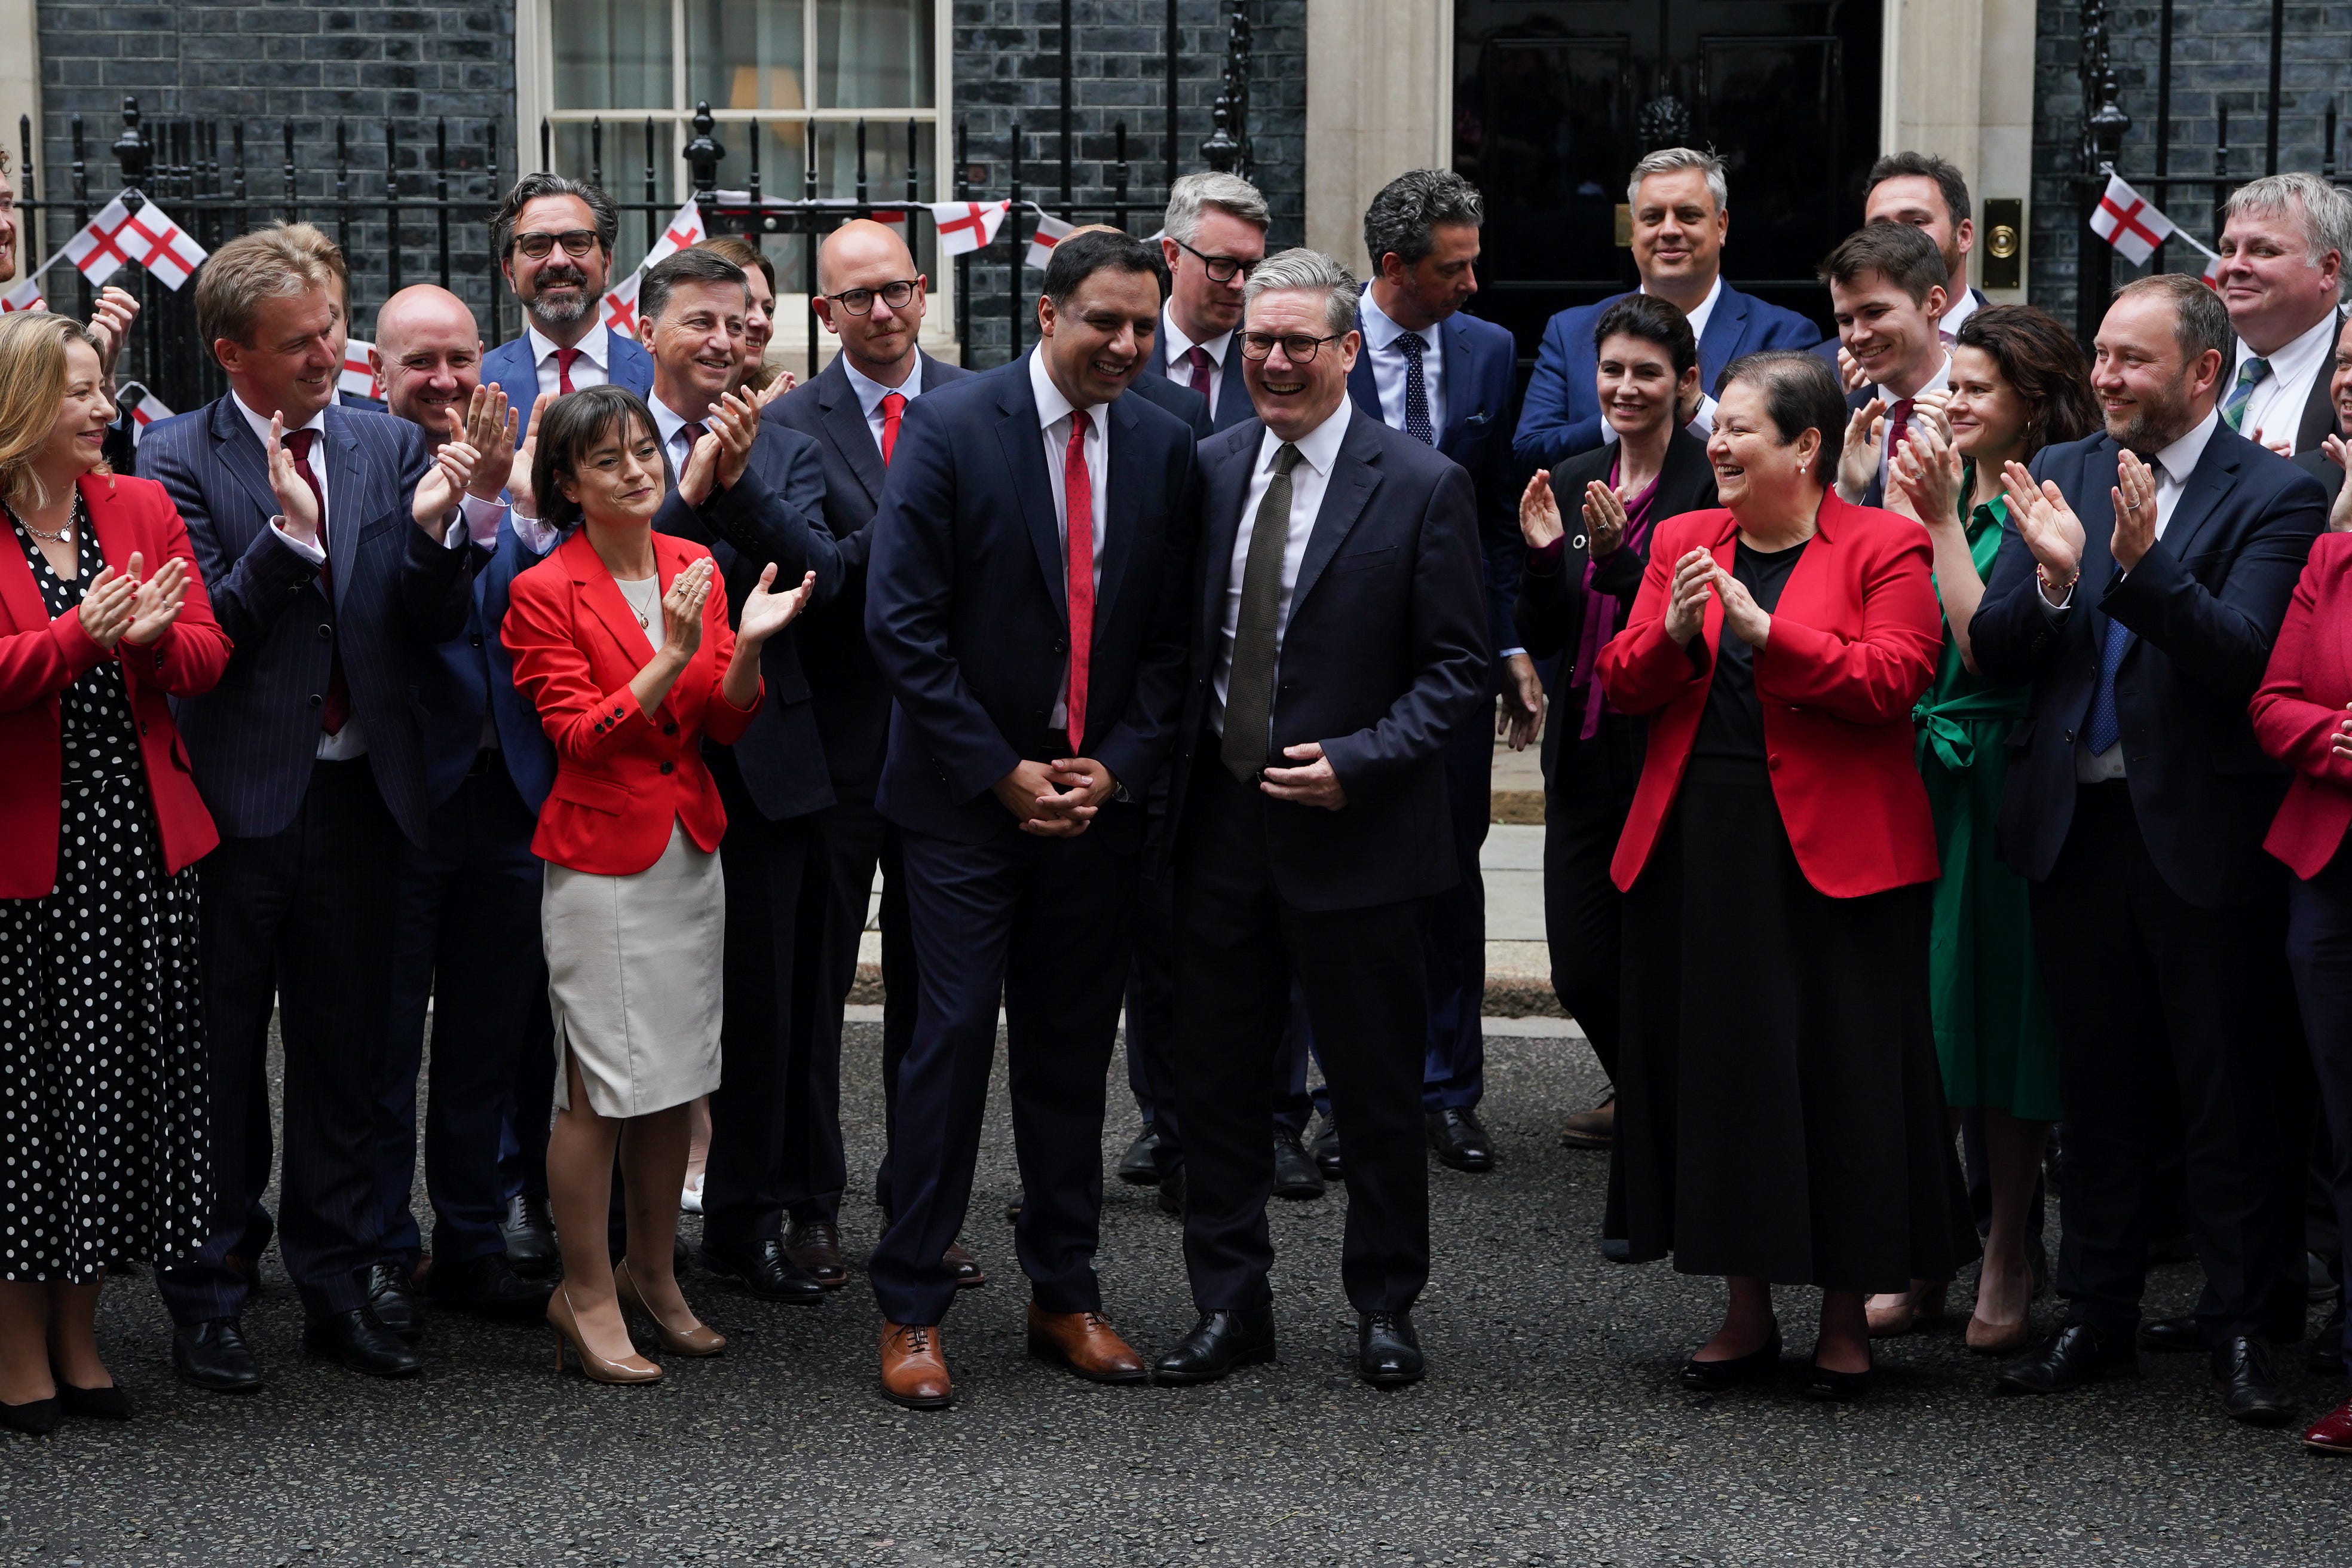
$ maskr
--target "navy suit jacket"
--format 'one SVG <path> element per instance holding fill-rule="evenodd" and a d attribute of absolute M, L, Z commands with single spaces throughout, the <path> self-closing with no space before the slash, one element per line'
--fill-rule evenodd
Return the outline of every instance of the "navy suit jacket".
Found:
<path fill-rule="evenodd" d="M 877 808 L 900 826 L 954 841 L 981 844 L 1014 827 L 991 787 L 1019 763 L 1068 754 L 1067 735 L 1049 726 L 1069 658 L 1066 571 L 1034 395 L 1024 360 L 919 398 L 907 413 L 873 529 L 866 618 L 874 655 L 897 699 Z M 1165 764 L 1183 697 L 1189 564 L 1197 511 L 1197 445 L 1188 426 L 1142 399 L 1123 395 L 1108 405 L 1107 527 L 1098 569 L 1082 752 L 1103 763 L 1139 803 Z M 1112 807 L 1088 831 L 1142 835 L 1141 811 Z"/>
<path fill-rule="evenodd" d="M 2042 605 L 2033 559 L 2014 528 L 2007 531 L 1970 632 L 1979 668 L 1999 683 L 2032 683 L 2032 708 L 2009 736 L 2010 763 L 1997 839 L 2004 861 L 2025 878 L 2046 879 L 2064 845 L 2076 800 L 2075 753 L 2097 681 L 2100 649 L 2111 618 L 2132 638 L 2116 675 L 2116 697 L 2130 795 L 2151 858 L 2171 889 L 2198 908 L 2224 908 L 2255 895 L 2266 863 L 2262 847 L 2288 777 L 2258 746 L 2247 712 L 2313 540 L 2325 527 L 2326 501 L 2316 479 L 2221 424 L 2187 483 L 2162 536 L 2128 574 L 2119 572 L 2109 549 L 2119 447 L 2103 434 L 2042 450 L 2031 465 L 2036 477 L 2055 481 L 2085 527 L 2085 549 L 2069 607 L 2053 616 Z"/>
<path fill-rule="evenodd" d="M 1596 384 L 1597 353 L 1592 335 L 1605 309 L 1628 295 L 1622 293 L 1594 304 L 1560 310 L 1548 324 L 1522 408 L 1513 446 L 1525 468 L 1550 468 L 1604 441 Z M 1726 367 L 1735 359 L 1757 351 L 1811 349 L 1822 341 L 1819 328 L 1808 318 L 1746 295 L 1725 283 L 1698 344 L 1702 387 L 1712 392 Z"/>
<path fill-rule="evenodd" d="M 226 672 L 212 692 L 180 703 L 177 713 L 197 784 L 225 837 L 257 837 L 277 834 L 293 821 L 311 780 L 333 654 L 340 653 L 355 717 L 364 725 L 373 774 L 385 804 L 410 841 L 424 844 L 429 802 L 424 777 L 419 670 L 425 647 L 457 635 L 465 623 L 476 551 L 445 547 L 415 525 L 409 508 L 428 464 L 421 433 L 405 420 L 329 405 L 323 442 L 332 604 L 319 584 L 320 571 L 268 527 L 278 511 L 262 445 L 230 396 L 149 427 L 137 450 L 141 472 L 163 483 L 185 521 L 215 614 L 235 646 Z"/>
<path fill-rule="evenodd" d="M 1511 450 L 1517 343 L 1509 331 L 1499 325 L 1456 311 L 1434 328 L 1444 369 L 1445 426 L 1438 433 L 1437 450 L 1467 469 L 1474 482 L 1490 649 L 1517 647 L 1513 609 L 1525 551 L 1517 519 L 1517 503 L 1524 479 Z M 1383 417 L 1368 348 L 1360 351 L 1348 384 L 1358 410 L 1378 423 Z"/>
<path fill-rule="evenodd" d="M 1190 399 L 1199 398 L 1199 415 L 1195 421 L 1201 439 L 1256 416 L 1246 384 L 1237 336 L 1230 344 L 1219 373 L 1221 384 L 1213 420 L 1209 414 L 1208 400 L 1189 385 L 1189 367 L 1185 372 L 1187 383 L 1177 383 L 1167 363 L 1167 334 L 1155 332 L 1153 348 L 1144 373 Z"/>
<path fill-rule="evenodd" d="M 1487 646 L 1472 483 L 1465 470 L 1417 440 L 1359 413 L 1351 416 L 1299 568 L 1280 648 L 1271 733 L 1274 749 L 1319 742 L 1347 795 L 1339 811 L 1268 800 L 1266 848 L 1280 897 L 1301 909 L 1328 911 L 1427 897 L 1458 882 L 1443 754 L 1460 725 L 1475 721 L 1486 688 Z M 1198 748 L 1215 743 L 1206 723 L 1240 518 L 1265 427 L 1254 418 L 1202 446 L 1202 502 L 1187 694 L 1169 806 L 1170 841 L 1184 855 L 1182 814 Z"/>
<path fill-rule="evenodd" d="M 518 443 L 527 435 L 530 419 L 540 391 L 528 333 L 493 348 L 485 355 L 478 374 L 483 384 L 495 384 L 507 393 L 511 407 L 518 411 Z M 650 354 L 633 339 L 612 331 L 608 384 L 622 386 L 642 397 L 649 396 L 654 378 L 654 365 Z"/>
<path fill-rule="evenodd" d="M 878 782 L 887 742 L 890 695 L 868 644 L 865 624 L 866 574 L 874 521 L 887 471 L 877 441 L 838 355 L 814 379 L 766 406 L 762 419 L 812 438 L 820 456 L 824 486 L 823 521 L 837 544 L 844 569 L 842 589 L 827 605 L 805 611 L 793 630 L 835 796 L 869 799 Z M 923 353 L 920 369 L 922 397 L 970 376 L 971 372 Z"/>
<path fill-rule="evenodd" d="M 1192 430 L 1196 441 L 1206 439 L 1213 432 L 1206 397 L 1163 377 L 1147 366 L 1139 372 L 1129 391 L 1182 420 Z M 1244 393 L 1242 407 L 1251 407 Z"/>

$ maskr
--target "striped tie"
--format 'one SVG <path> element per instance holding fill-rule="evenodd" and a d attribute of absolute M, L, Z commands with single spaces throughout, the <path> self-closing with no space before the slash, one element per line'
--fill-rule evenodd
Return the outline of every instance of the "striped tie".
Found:
<path fill-rule="evenodd" d="M 2242 431 L 2242 422 L 2255 387 L 2268 376 L 2271 368 L 2266 359 L 2251 357 L 2240 368 L 2237 381 L 2223 406 L 2222 416 L 2233 431 Z"/>

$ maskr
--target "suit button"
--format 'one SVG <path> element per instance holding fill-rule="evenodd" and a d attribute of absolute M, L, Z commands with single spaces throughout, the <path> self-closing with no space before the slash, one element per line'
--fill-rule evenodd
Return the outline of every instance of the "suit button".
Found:
<path fill-rule="evenodd" d="M 659 766 L 659 771 L 662 774 L 667 775 L 673 773 L 675 770 L 675 763 L 670 761 L 663 761 Z"/>
<path fill-rule="evenodd" d="M 676 735 L 678 731 L 678 725 L 674 721 L 664 723 L 662 733 L 666 736 Z"/>
<path fill-rule="evenodd" d="M 2064 732 L 2063 739 L 2064 742 L 2070 744 L 2074 742 L 2074 732 L 2071 730 Z"/>
<path fill-rule="evenodd" d="M 1066 640 L 1057 638 L 1052 646 L 1052 651 L 1057 655 L 1066 655 L 1067 651 L 1067 644 Z"/>
<path fill-rule="evenodd" d="M 484 638 L 477 634 L 469 638 L 471 646 L 478 648 L 484 645 Z"/>
<path fill-rule="evenodd" d="M 1775 754 L 1768 757 L 1768 770 L 1772 771 L 1779 771 L 1781 766 L 1781 756 Z"/>
<path fill-rule="evenodd" d="M 319 640 L 325 641 L 332 639 L 333 630 L 331 624 L 321 624 L 317 626 L 315 635 Z"/>
<path fill-rule="evenodd" d="M 142 736 L 148 733 L 148 728 L 147 724 L 143 720 L 138 722 L 138 732 Z"/>
<path fill-rule="evenodd" d="M 314 710 L 322 707 L 323 700 L 322 695 L 316 693 L 309 695 L 308 705 Z"/>

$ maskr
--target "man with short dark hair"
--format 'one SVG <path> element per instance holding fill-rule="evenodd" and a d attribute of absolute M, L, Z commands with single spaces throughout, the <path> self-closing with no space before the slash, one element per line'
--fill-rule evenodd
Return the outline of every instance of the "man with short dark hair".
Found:
<path fill-rule="evenodd" d="M 1936 246 L 1945 263 L 1947 306 L 1937 322 L 1938 336 L 1947 348 L 1952 344 L 1961 322 L 1988 301 L 1981 291 L 1968 284 L 1969 262 L 1975 235 L 1970 197 L 1965 176 L 1957 165 L 1938 155 L 1905 150 L 1880 157 L 1867 175 L 1864 224 L 1894 223 L 1919 228 Z M 1850 393 L 1868 384 L 1866 376 L 1834 336 L 1811 351 L 1838 369 L 1842 383 Z"/>
<path fill-rule="evenodd" d="M 642 347 L 627 337 L 611 332 L 603 321 L 603 300 L 609 283 L 619 219 L 617 208 L 600 186 L 543 171 L 523 177 L 508 193 L 491 221 L 492 248 L 502 275 L 526 314 L 526 333 L 491 351 L 482 363 L 482 379 L 505 390 L 527 436 L 529 416 L 539 397 L 611 383 L 645 395 L 653 383 L 652 364 Z"/>
<path fill-rule="evenodd" d="M 1119 233 L 1087 233 L 1056 245 L 1037 307 L 1040 342 L 1014 364 L 927 395 L 907 411 L 874 527 L 866 616 L 875 656 L 897 700 L 877 806 L 899 830 L 922 995 L 913 1039 L 899 1071 L 898 1124 L 890 1159 L 892 1220 L 868 1267 L 886 1321 L 880 1344 L 882 1393 L 910 1408 L 943 1408 L 954 1397 L 939 1331 L 958 1284 L 941 1258 L 962 1226 L 970 1198 L 1002 997 L 1015 1135 L 1025 1193 L 1015 1238 L 1031 1287 L 1029 1344 L 1096 1382 L 1140 1382 L 1143 1363 L 1105 1319 L 1093 1262 L 1099 1226 L 1104 1088 L 1129 963 L 1132 910 L 1145 830 L 1142 797 L 1163 765 L 1183 695 L 1185 577 L 1196 499 L 1196 444 L 1187 425 L 1127 392 L 1148 355 L 1163 301 L 1154 257 Z"/>
<path fill-rule="evenodd" d="M 2338 302 L 2347 249 L 2352 251 L 2352 198 L 2333 184 L 2309 174 L 2293 173 L 2259 178 L 2233 190 L 2225 205 L 2215 283 L 2239 339 L 2221 404 L 2223 421 L 2255 441 L 2290 458 L 2317 450 L 2327 436 L 2341 433 L 2328 388 L 2335 340 L 2345 315 Z"/>
<path fill-rule="evenodd" d="M 1822 263 L 1818 275 L 1829 289 L 1842 348 L 1866 379 L 1846 395 L 1854 416 L 1841 451 L 1837 486 L 1842 498 L 1853 504 L 1879 506 L 1885 498 L 1887 460 L 1900 447 L 1921 401 L 1939 409 L 1949 381 L 1950 357 L 1936 326 L 1945 310 L 1948 275 L 1941 254 L 1928 236 L 1915 226 L 1875 222 L 1843 240 Z"/>
<path fill-rule="evenodd" d="M 2195 277 L 2158 273 L 2120 289 L 2096 335 L 2093 384 L 2105 411 L 2105 432 L 2046 448 L 2010 484 L 2010 528 L 1970 630 L 1975 663 L 1997 683 L 2032 683 L 2031 712 L 2017 729 L 1999 827 L 2002 858 L 2033 884 L 2033 927 L 2059 1044 L 2065 1221 L 2056 1286 L 2068 1309 L 2059 1331 L 1999 1375 L 2008 1391 L 2051 1394 L 2137 1367 L 2135 1337 L 2148 1261 L 2151 1176 L 2167 1143 L 2185 1142 L 2188 1205 L 2205 1280 L 2196 1322 L 2229 1415 L 2275 1426 L 2293 1410 L 2272 1347 L 2302 1337 L 2305 1312 L 2299 1193 L 2309 1143 L 2301 1038 L 2284 955 L 2284 868 L 2262 848 L 2287 781 L 2262 757 L 2247 710 L 2326 505 L 2315 480 L 2225 426 L 2217 405 L 2234 337 L 2222 302 Z"/>

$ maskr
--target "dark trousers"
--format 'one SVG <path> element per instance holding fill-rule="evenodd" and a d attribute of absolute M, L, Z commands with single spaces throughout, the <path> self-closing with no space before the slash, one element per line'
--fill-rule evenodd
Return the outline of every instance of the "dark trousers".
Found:
<path fill-rule="evenodd" d="M 416 1136 L 416 1080 L 425 1048 L 428 997 L 433 1023 L 425 1133 L 427 1191 L 435 1215 L 433 1251 L 440 1263 L 457 1263 L 503 1251 L 499 1149 L 533 1008 L 544 1013 L 547 979 L 540 932 L 541 864 L 530 849 L 534 823 L 496 751 L 485 750 L 472 773 L 428 820 L 426 844 L 404 857 L 392 953 L 391 1013 L 379 1109 L 378 1202 L 383 1254 L 415 1266 L 422 1242 L 410 1205 Z"/>
<path fill-rule="evenodd" d="M 252 1258 L 252 1237 L 268 1234 L 260 1201 L 268 1173 L 267 1101 L 257 1092 L 275 1001 L 284 1058 L 281 1203 L 277 1229 L 281 1253 L 308 1311 L 315 1316 L 357 1309 L 365 1301 L 364 1271 L 381 1257 L 377 1186 L 376 1092 L 383 1077 L 395 906 L 404 846 L 365 758 L 315 764 L 304 800 L 287 829 L 268 837 L 226 839 L 205 862 L 202 927 L 205 1003 L 215 1149 L 245 1152 L 245 1158 L 216 1160 L 214 1232 L 192 1260 L 158 1274 L 159 1289 L 175 1321 L 185 1325 L 239 1314 L 248 1288 L 226 1257 Z"/>
<path fill-rule="evenodd" d="M 548 1194 L 545 1162 L 553 1103 L 552 1023 L 545 993 L 543 949 L 541 984 L 528 1010 L 524 1033 L 507 1100 L 508 1108 L 501 1124 L 499 1162 L 501 1195 L 509 1200 L 520 1195 L 544 1201 Z"/>
<path fill-rule="evenodd" d="M 2340 851 L 2326 868 L 2308 881 L 2290 882 L 2287 954 L 2305 1024 L 2323 1117 L 2326 1179 L 2340 1234 L 2352 1234 L 2352 856 Z M 2342 1285 L 2347 1271 L 2338 1256 L 2338 1282 Z M 2352 1325 L 2347 1325 L 2346 1343 L 2352 1346 Z"/>
<path fill-rule="evenodd" d="M 2063 1130 L 2061 1173 L 2064 1218 L 2057 1285 L 2074 1320 L 2123 1337 L 2136 1325 L 2157 1216 L 2155 1170 L 2167 1142 L 2177 1135 L 2185 1151 L 2188 1215 L 2207 1279 L 2197 1314 L 2210 1344 L 2239 1333 L 2292 1342 L 2302 1334 L 2301 1194 L 2310 1128 L 2301 1037 L 2284 956 L 2284 889 L 2274 885 L 2244 905 L 2210 910 L 2192 906 L 2169 889 L 2148 856 L 2124 783 L 2082 786 L 2070 834 L 2048 880 L 2033 889 L 2033 923 L 2058 1034 Z"/>
<path fill-rule="evenodd" d="M 919 1005 L 908 1050 L 898 1068 L 896 1121 L 890 1160 L 893 1219 L 872 1256 L 868 1272 L 886 1319 L 898 1323 L 938 1324 L 957 1293 L 941 1257 L 961 1228 L 968 1208 L 994 1052 L 999 996 L 1006 1017 L 1008 1076 L 1016 1152 L 1025 1198 L 1015 1232 L 1016 1248 L 1037 1304 L 1049 1312 L 1099 1310 L 1102 1301 L 1093 1266 L 1102 1195 L 1101 1141 L 1107 1076 L 1129 962 L 1141 825 L 1109 819 L 1135 806 L 1110 805 L 1084 835 L 1049 840 L 1006 828 L 986 843 L 969 846 L 904 830 L 899 837 L 919 979 Z"/>
<path fill-rule="evenodd" d="M 799 1071 L 788 1099 L 784 1195 L 788 1213 L 795 1222 L 837 1224 L 846 1173 L 839 1111 L 841 1037 L 846 1000 L 855 984 L 859 948 L 887 827 L 868 798 L 843 799 L 812 817 L 823 876 L 812 881 L 804 901 L 795 985 L 796 1038 L 805 1037 L 807 1048 L 794 1052 Z"/>
<path fill-rule="evenodd" d="M 1428 1024 L 1419 900 L 1338 911 L 1307 911 L 1279 894 L 1265 848 L 1269 813 L 1309 809 L 1274 802 L 1232 778 L 1208 742 L 1192 778 L 1188 815 L 1175 855 L 1178 1100 L 1186 1131 L 1185 1255 L 1196 1306 L 1204 1312 L 1266 1303 L 1273 1251 L 1265 1211 L 1273 1184 L 1273 1153 L 1260 1099 L 1281 1052 L 1294 979 L 1304 994 L 1346 1152 L 1349 1200 L 1342 1250 L 1342 1284 L 1360 1311 L 1409 1310 L 1426 1281 L 1428 1268 L 1427 1176 L 1420 1093 Z"/>
<path fill-rule="evenodd" d="M 1452 837 L 1461 878 L 1455 887 L 1426 900 L 1423 911 L 1423 952 L 1429 997 L 1423 1099 L 1425 1110 L 1474 1108 L 1483 1096 L 1483 1013 L 1486 929 L 1481 851 L 1490 826 L 1494 739 L 1489 723 L 1475 716 L 1450 740 L 1444 756 Z"/>
<path fill-rule="evenodd" d="M 1583 1031 L 1604 1071 L 1614 1079 L 1621 1033 L 1622 897 L 1611 879 L 1610 867 L 1639 781 L 1646 731 L 1641 720 L 1603 710 L 1591 739 L 1560 736 L 1547 794 L 1544 851 L 1544 901 L 1553 987 L 1563 1006 Z M 1580 723 L 1581 713 L 1556 708 L 1550 722 Z"/>
<path fill-rule="evenodd" d="M 908 921 L 906 879 L 898 829 L 886 822 L 880 846 L 881 889 L 877 917 L 884 997 L 882 1073 L 885 1107 L 885 1151 L 876 1172 L 875 1201 L 887 1220 L 893 1212 L 890 1190 L 889 1151 L 896 1138 L 898 1083 L 900 1067 L 912 1042 L 919 993 L 919 973 Z"/>

